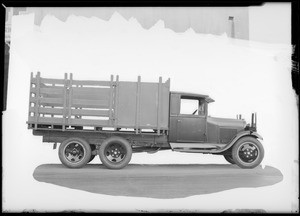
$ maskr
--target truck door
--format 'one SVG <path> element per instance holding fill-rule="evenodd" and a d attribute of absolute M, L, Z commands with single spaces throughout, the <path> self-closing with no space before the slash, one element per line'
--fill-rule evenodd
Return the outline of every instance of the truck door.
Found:
<path fill-rule="evenodd" d="M 205 100 L 202 98 L 197 98 L 185 96 L 180 96 L 180 106 L 178 115 L 172 116 L 171 123 L 173 123 L 173 127 L 176 131 L 176 135 L 173 133 L 173 141 L 178 142 L 206 142 L 206 108 L 207 106 Z"/>

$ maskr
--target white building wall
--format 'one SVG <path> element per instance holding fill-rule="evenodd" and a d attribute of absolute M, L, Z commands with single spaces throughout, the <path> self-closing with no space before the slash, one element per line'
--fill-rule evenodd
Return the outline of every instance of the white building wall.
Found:
<path fill-rule="evenodd" d="M 253 7 L 249 7 L 249 39 L 255 41 L 273 43 L 291 44 L 291 3 L 267 3 L 262 6 Z"/>

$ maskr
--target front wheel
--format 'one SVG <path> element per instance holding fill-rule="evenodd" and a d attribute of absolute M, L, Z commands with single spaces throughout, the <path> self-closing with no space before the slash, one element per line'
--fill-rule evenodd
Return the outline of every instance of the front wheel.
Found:
<path fill-rule="evenodd" d="M 107 139 L 101 144 L 99 151 L 99 156 L 101 161 L 107 168 L 112 169 L 120 169 L 124 167 L 128 164 L 131 159 L 132 153 L 132 148 L 129 142 L 123 138 L 119 137 L 111 137 Z"/>
<path fill-rule="evenodd" d="M 232 149 L 232 156 L 234 161 L 239 167 L 249 169 L 253 168 L 259 165 L 263 159 L 264 157 L 264 150 L 262 145 L 256 138 L 252 137 L 243 137 L 235 143 Z"/>
<path fill-rule="evenodd" d="M 223 155 L 226 161 L 232 164 L 236 164 L 235 163 L 233 159 L 232 155 Z"/>
<path fill-rule="evenodd" d="M 91 157 L 91 148 L 89 144 L 84 140 L 79 138 L 71 138 L 62 142 L 60 146 L 59 145 L 59 150 L 58 152 L 60 161 L 67 167 L 72 168 L 80 168 L 87 164 L 89 161 Z"/>

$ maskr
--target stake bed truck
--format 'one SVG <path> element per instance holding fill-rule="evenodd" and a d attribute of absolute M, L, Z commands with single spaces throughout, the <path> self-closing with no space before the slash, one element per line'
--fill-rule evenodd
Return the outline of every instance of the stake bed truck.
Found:
<path fill-rule="evenodd" d="M 119 81 L 119 77 L 113 77 L 108 81 L 82 80 L 74 80 L 71 75 L 65 74 L 64 79 L 41 78 L 39 71 L 35 77 L 31 74 L 28 119 L 27 124 L 29 129 L 33 129 L 33 135 L 43 136 L 43 142 L 54 143 L 54 150 L 60 142 L 58 153 L 61 163 L 70 168 L 80 168 L 93 160 L 95 156 L 99 155 L 101 162 L 109 169 L 120 169 L 126 166 L 131 159 L 132 153 L 141 152 L 153 153 L 162 150 L 170 149 L 177 152 L 205 153 L 223 155 L 228 162 L 237 165 L 242 168 L 254 168 L 260 164 L 264 156 L 264 148 L 258 139 L 263 139 L 256 131 L 256 114 L 252 114 L 252 124 L 247 124 L 240 116 L 236 119 L 208 117 L 208 104 L 215 101 L 207 95 L 170 91 L 170 79 L 163 83 L 161 76 L 158 83 L 142 82 L 140 76 L 136 82 Z"/>

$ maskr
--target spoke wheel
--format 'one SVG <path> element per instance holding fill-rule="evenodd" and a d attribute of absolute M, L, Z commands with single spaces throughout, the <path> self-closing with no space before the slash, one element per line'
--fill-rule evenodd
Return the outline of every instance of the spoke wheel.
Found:
<path fill-rule="evenodd" d="M 110 169 L 120 169 L 126 166 L 129 162 L 131 160 L 132 150 L 131 146 L 128 141 L 120 137 L 111 137 L 107 139 L 101 144 L 99 151 L 99 155 L 100 159 L 105 166 Z"/>
<path fill-rule="evenodd" d="M 59 156 L 61 163 L 70 168 L 80 168 L 84 166 L 88 162 L 91 157 L 91 148 L 89 144 L 84 140 L 79 138 L 71 138 L 66 140 L 60 145 L 59 150 Z"/>
<path fill-rule="evenodd" d="M 244 137 L 239 140 L 234 146 L 232 150 L 232 154 L 234 162 L 240 167 L 243 168 L 253 168 L 259 165 L 263 159 L 264 155 L 264 151 L 263 147 L 259 141 L 253 137 Z"/>

